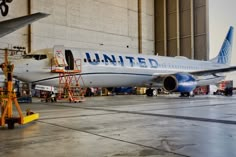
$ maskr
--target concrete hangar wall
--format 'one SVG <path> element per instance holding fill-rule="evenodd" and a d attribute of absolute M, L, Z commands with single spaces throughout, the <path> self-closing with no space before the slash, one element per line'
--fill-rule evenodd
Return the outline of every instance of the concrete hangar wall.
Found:
<path fill-rule="evenodd" d="M 183 55 L 190 58 L 203 59 L 208 59 L 208 0 L 24 0 L 18 1 L 14 0 L 9 4 L 10 10 L 8 17 L 1 18 L 2 20 L 25 15 L 41 11 L 40 12 L 50 13 L 50 16 L 35 23 L 29 27 L 24 28 L 1 39 L 0 40 L 0 46 L 5 47 L 15 45 L 21 45 L 26 47 L 30 51 L 50 47 L 54 45 L 64 45 L 68 47 L 74 47 L 90 49 L 95 49 L 109 51 L 114 51 L 122 53 L 136 53 L 141 52 L 144 54 L 155 54 L 172 56 Z"/>

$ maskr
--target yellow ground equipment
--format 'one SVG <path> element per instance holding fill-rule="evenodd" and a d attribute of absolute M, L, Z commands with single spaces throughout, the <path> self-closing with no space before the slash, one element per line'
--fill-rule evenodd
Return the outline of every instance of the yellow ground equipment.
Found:
<path fill-rule="evenodd" d="M 14 65 L 9 62 L 8 59 L 8 51 L 6 48 L 5 53 L 5 62 L 1 64 L 1 67 L 5 75 L 6 79 L 6 90 L 2 89 L 0 96 L 1 112 L 0 122 L 0 126 L 6 126 L 4 125 L 8 124 L 8 129 L 14 129 L 14 124 L 16 123 L 21 124 L 25 124 L 38 119 L 39 118 L 39 114 L 31 112 L 29 109 L 26 112 L 26 116 L 24 116 L 21 109 L 19 104 L 18 103 L 16 93 L 14 92 L 13 85 L 13 75 Z M 14 116 L 13 113 L 13 103 L 19 115 L 20 116 Z"/>

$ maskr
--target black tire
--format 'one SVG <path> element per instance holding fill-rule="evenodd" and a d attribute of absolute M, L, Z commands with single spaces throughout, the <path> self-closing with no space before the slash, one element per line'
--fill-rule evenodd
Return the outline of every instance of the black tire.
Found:
<path fill-rule="evenodd" d="M 184 92 L 180 94 L 180 97 L 190 97 L 190 93 L 188 92 Z"/>
<path fill-rule="evenodd" d="M 146 95 L 150 97 L 154 96 L 153 95 L 153 89 L 150 88 L 146 90 Z"/>
<path fill-rule="evenodd" d="M 14 129 L 14 122 L 10 121 L 9 123 L 8 121 L 8 129 Z"/>

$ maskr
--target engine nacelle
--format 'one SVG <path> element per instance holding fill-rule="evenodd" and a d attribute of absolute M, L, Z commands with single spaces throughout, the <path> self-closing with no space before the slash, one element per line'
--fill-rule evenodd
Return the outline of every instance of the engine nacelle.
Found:
<path fill-rule="evenodd" d="M 178 74 L 170 75 L 164 78 L 163 82 L 163 86 L 166 91 L 173 92 L 190 92 L 194 90 L 196 88 L 197 84 L 196 80 L 192 75 L 183 73 L 176 73 Z"/>

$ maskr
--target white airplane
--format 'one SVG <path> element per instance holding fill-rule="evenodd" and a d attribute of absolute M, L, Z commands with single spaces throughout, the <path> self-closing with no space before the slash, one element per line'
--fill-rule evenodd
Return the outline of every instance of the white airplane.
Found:
<path fill-rule="evenodd" d="M 39 50 L 26 55 L 22 59 L 14 61 L 15 66 L 14 77 L 25 82 L 29 82 L 35 84 L 54 86 L 58 86 L 59 78 L 58 74 L 51 72 L 54 64 L 52 62 L 53 58 L 57 58 L 57 62 L 62 65 L 64 64 L 65 66 L 58 67 L 59 70 L 72 71 L 77 69 L 78 64 L 81 64 L 81 73 L 76 74 L 82 76 L 84 82 L 79 83 L 84 87 L 149 87 L 146 93 L 148 96 L 152 96 L 155 88 L 159 88 L 161 87 L 170 92 L 179 92 L 184 96 L 189 96 L 194 89 L 198 86 L 202 86 L 206 85 L 215 84 L 225 78 L 225 73 L 236 70 L 236 66 L 229 66 L 230 62 L 232 49 L 233 35 L 233 27 L 230 27 L 220 51 L 218 55 L 214 59 L 207 61 L 192 60 L 181 57 L 167 57 L 150 55 L 132 54 L 124 54 L 94 51 L 72 48 L 65 48 L 62 46 L 55 46 L 55 48 Z"/>

